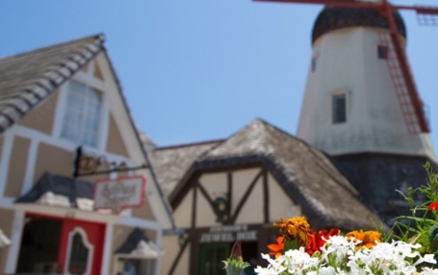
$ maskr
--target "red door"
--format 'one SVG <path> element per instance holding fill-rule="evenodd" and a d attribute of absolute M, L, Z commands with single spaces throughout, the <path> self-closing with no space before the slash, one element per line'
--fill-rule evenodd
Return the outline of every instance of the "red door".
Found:
<path fill-rule="evenodd" d="M 67 219 L 63 221 L 63 226 L 60 241 L 58 263 L 58 272 L 62 274 L 101 275 L 100 274 L 105 233 L 105 225 L 103 224 Z"/>

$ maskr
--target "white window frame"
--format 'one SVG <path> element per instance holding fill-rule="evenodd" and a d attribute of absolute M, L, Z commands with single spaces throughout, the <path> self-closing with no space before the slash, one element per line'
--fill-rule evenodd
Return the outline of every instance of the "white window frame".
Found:
<path fill-rule="evenodd" d="M 329 103 L 330 116 L 329 117 L 331 126 L 332 125 L 343 125 L 348 123 L 350 119 L 350 92 L 346 89 L 339 89 L 334 91 L 330 94 Z M 333 99 L 338 96 L 344 96 L 345 100 L 345 121 L 341 122 L 335 122 L 334 119 L 334 108 Z"/>
<path fill-rule="evenodd" d="M 85 145 L 85 147 L 93 151 L 104 152 L 107 144 L 109 121 L 109 100 L 107 95 L 103 91 L 107 90 L 106 89 L 103 81 L 98 81 L 92 76 L 81 71 L 80 71 L 71 79 L 74 81 L 90 84 L 89 86 L 99 92 L 101 97 L 101 108 L 99 118 L 99 128 L 98 139 L 95 147 Z M 53 132 L 53 136 L 58 138 L 64 142 L 72 145 L 74 147 L 85 144 L 79 144 L 66 138 L 61 135 L 64 122 L 65 111 L 68 103 L 69 82 L 67 82 L 60 87 L 58 102 L 55 112 L 55 120 Z"/>
<path fill-rule="evenodd" d="M 69 105 L 64 109 L 63 120 L 63 124 L 61 130 L 61 137 L 70 141 L 96 148 L 98 147 L 101 120 L 102 98 L 102 93 L 86 84 L 78 81 L 72 80 L 68 84 L 67 100 L 70 100 Z M 67 121 L 68 117 L 77 119 L 77 123 L 71 123 L 73 121 Z M 79 100 L 79 105 L 73 104 L 75 97 Z M 69 127 L 74 131 L 69 131 L 65 124 L 70 122 Z M 73 86 L 79 89 L 77 94 L 73 89 Z M 88 125 L 90 119 L 96 124 Z M 93 108 L 99 108 L 97 112 Z M 91 116 L 89 115 L 93 112 L 95 113 Z M 92 138 L 89 141 L 88 138 Z"/>
<path fill-rule="evenodd" d="M 94 246 L 93 244 L 89 242 L 88 237 L 86 232 L 83 228 L 79 227 L 75 227 L 69 234 L 68 240 L 67 253 L 64 268 L 64 274 L 73 275 L 75 275 L 70 273 L 69 272 L 69 268 L 70 260 L 72 245 L 73 236 L 77 233 L 81 236 L 84 243 L 89 252 L 88 255 L 87 263 L 87 267 L 85 272 L 84 275 L 88 275 L 92 273 L 91 272 L 93 262 L 94 250 Z"/>

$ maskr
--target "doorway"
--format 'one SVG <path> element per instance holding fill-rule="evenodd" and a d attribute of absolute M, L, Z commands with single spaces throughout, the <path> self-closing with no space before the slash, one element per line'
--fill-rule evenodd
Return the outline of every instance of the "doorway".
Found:
<path fill-rule="evenodd" d="M 105 238 L 105 224 L 95 223 L 72 219 L 61 219 L 54 217 L 34 215 L 29 214 L 25 218 L 25 225 L 23 229 L 22 238 L 16 273 L 41 274 L 51 274 L 100 275 L 104 242 Z"/>
<path fill-rule="evenodd" d="M 26 216 L 25 221 L 25 225 L 23 231 L 17 268 L 17 273 L 51 273 L 56 272 L 59 250 L 59 243 L 62 227 L 62 220 L 49 219 L 38 217 Z"/>

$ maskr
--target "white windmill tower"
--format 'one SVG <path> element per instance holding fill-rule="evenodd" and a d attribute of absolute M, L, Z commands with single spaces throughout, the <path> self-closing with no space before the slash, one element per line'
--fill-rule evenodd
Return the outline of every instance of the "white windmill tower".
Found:
<path fill-rule="evenodd" d="M 313 28 L 312 39 L 313 50 L 297 134 L 301 138 L 323 150 L 333 157 L 339 164 L 339 168 L 361 193 L 365 201 L 384 217 L 389 217 L 397 214 L 397 194 L 393 191 L 407 185 L 424 184 L 425 172 L 422 166 L 427 160 L 436 163 L 436 158 L 430 138 L 428 122 L 405 55 L 406 33 L 405 25 L 397 10 L 402 9 L 416 10 L 418 14 L 431 18 L 438 13 L 438 8 L 423 8 L 391 5 L 387 0 L 375 2 L 316 0 L 264 0 L 275 2 L 309 3 L 326 5 L 317 18 Z"/>

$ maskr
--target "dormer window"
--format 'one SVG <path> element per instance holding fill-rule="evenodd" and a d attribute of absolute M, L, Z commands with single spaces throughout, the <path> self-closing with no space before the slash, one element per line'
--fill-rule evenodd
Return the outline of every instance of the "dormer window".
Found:
<path fill-rule="evenodd" d="M 61 137 L 65 138 L 76 143 L 93 147 L 97 147 L 99 135 L 99 125 L 101 110 L 101 95 L 97 90 L 76 81 L 70 81 L 68 85 L 67 97 L 67 101 L 61 133 Z"/>

